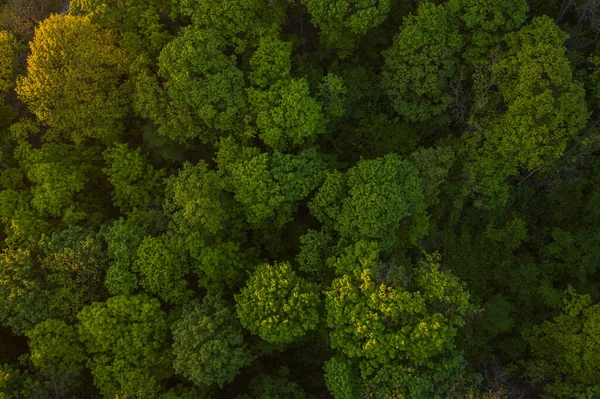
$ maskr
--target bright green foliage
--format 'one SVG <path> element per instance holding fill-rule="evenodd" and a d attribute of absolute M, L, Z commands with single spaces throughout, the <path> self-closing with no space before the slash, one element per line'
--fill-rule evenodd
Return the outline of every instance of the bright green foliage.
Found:
<path fill-rule="evenodd" d="M 9 32 L 4 31 L 0 31 L 0 93 L 6 93 L 15 86 L 16 70 L 16 52 L 18 48 L 18 43 L 14 35 Z"/>
<path fill-rule="evenodd" d="M 90 22 L 88 18 L 65 15 L 52 15 L 40 24 L 31 43 L 31 53 L 28 58 L 27 75 L 18 81 L 17 92 L 39 119 L 62 135 L 76 142 L 81 142 L 87 138 L 99 138 L 105 141 L 113 140 L 120 132 L 123 118 L 127 111 L 127 101 L 123 87 L 119 82 L 122 73 L 121 69 L 123 57 L 122 52 L 115 46 L 113 35 Z"/>
<path fill-rule="evenodd" d="M 375 241 L 358 241 L 356 244 L 346 247 L 340 256 L 332 257 L 327 259 L 328 266 L 335 270 L 338 276 L 350 275 L 356 278 L 360 278 L 364 270 L 368 269 L 380 272 L 380 261 L 381 245 Z M 390 271 L 392 273 L 400 267 L 394 264 Z M 381 271 L 388 274 L 383 266 Z M 385 278 L 388 279 L 392 276 L 386 275 Z"/>
<path fill-rule="evenodd" d="M 382 75 L 382 88 L 391 97 L 395 110 L 410 121 L 426 121 L 445 112 L 452 100 L 452 96 L 449 89 L 449 83 L 458 71 L 458 53 L 463 45 L 463 41 L 456 27 L 449 18 L 447 9 L 443 6 L 437 6 L 429 2 L 423 2 L 419 7 L 417 14 L 408 16 L 404 21 L 399 34 L 394 39 L 392 47 L 384 53 L 385 63 Z"/>
<path fill-rule="evenodd" d="M 187 287 L 186 275 L 188 274 L 188 266 L 180 253 L 169 246 L 168 237 L 152 237 L 148 236 L 143 239 L 137 250 L 137 255 L 134 265 L 134 269 L 140 273 L 140 285 L 148 292 L 156 295 L 165 302 L 180 304 L 191 294 Z"/>
<path fill-rule="evenodd" d="M 250 387 L 251 395 L 241 395 L 236 398 L 238 399 L 306 399 L 307 395 L 297 383 L 293 382 L 288 379 L 289 371 L 288 367 L 281 367 L 275 376 L 263 374 L 251 380 Z"/>
<path fill-rule="evenodd" d="M 107 253 L 111 261 L 110 268 L 108 269 L 105 281 L 105 285 L 109 292 L 114 295 L 119 294 L 131 294 L 138 287 L 138 278 L 133 272 L 133 267 L 134 263 L 137 258 L 137 251 L 142 240 L 146 234 L 144 229 L 129 221 L 121 219 L 111 226 L 104 235 L 108 245 Z"/>
<path fill-rule="evenodd" d="M 187 303 L 184 307 L 181 319 L 174 323 L 172 327 L 173 335 L 173 353 L 175 357 L 173 364 L 175 371 L 200 386 L 206 386 L 217 385 L 221 387 L 239 373 L 240 369 L 248 363 L 252 357 L 243 340 L 242 328 L 235 314 L 219 296 L 209 295 L 205 296 L 202 302 L 196 301 Z"/>
<path fill-rule="evenodd" d="M 155 120 L 160 126 L 159 132 L 179 141 L 198 138 L 204 142 L 212 142 L 219 133 L 234 132 L 241 127 L 246 105 L 243 74 L 236 66 L 236 58 L 225 53 L 225 42 L 215 31 L 198 29 L 195 25 L 182 28 L 181 35 L 164 47 L 159 58 L 159 75 L 166 79 L 164 86 L 165 92 L 170 100 L 167 109 L 156 109 L 153 114 L 145 115 Z M 184 130 L 171 131 L 170 119 L 174 119 L 183 125 Z"/>
<path fill-rule="evenodd" d="M 302 145 L 313 143 L 317 136 L 325 131 L 325 119 L 320 105 L 310 94 L 308 83 L 305 78 L 300 79 L 281 80 L 274 84 L 266 91 L 249 89 L 249 102 L 256 111 L 256 121 L 259 131 L 258 135 L 264 143 L 275 150 L 285 151 L 297 148 Z"/>
<path fill-rule="evenodd" d="M 577 295 L 571 287 L 568 291 L 570 298 L 565 300 L 563 312 L 551 321 L 546 321 L 523 334 L 531 346 L 532 359 L 528 364 L 527 375 L 535 382 L 547 380 L 548 384 L 544 388 L 548 398 L 591 398 L 600 395 L 600 304 L 592 305 L 590 295 Z"/>
<path fill-rule="evenodd" d="M 171 2 L 158 0 L 129 0 L 125 2 L 121 0 L 72 0 L 69 4 L 69 13 L 75 15 L 88 15 L 91 21 L 102 27 L 120 33 L 120 46 L 125 49 L 134 57 L 141 55 L 153 57 L 157 55 L 165 44 L 170 40 L 171 36 L 160 22 L 160 14 L 169 12 Z"/>
<path fill-rule="evenodd" d="M 518 28 L 525 22 L 529 7 L 526 0 L 452 0 L 446 3 L 449 10 L 458 17 L 469 31 L 467 49 L 461 56 L 473 63 L 484 60 L 491 48 L 499 43 L 503 34 Z"/>
<path fill-rule="evenodd" d="M 185 164 L 178 174 L 170 177 L 167 182 L 165 212 L 170 215 L 173 221 L 181 231 L 197 231 L 216 236 L 224 233 L 231 234 L 240 230 L 240 212 L 232 194 L 226 191 L 227 185 L 221 173 L 209 169 L 207 164 L 201 160 L 197 165 Z"/>
<path fill-rule="evenodd" d="M 309 331 L 315 329 L 319 318 L 318 311 L 320 300 L 316 286 L 297 276 L 288 263 L 280 263 L 276 262 L 272 264 L 264 264 L 257 267 L 239 294 L 235 296 L 237 314 L 243 326 L 266 341 L 276 344 L 287 344 L 304 335 Z"/>
<path fill-rule="evenodd" d="M 456 352 L 454 341 L 459 327 L 464 325 L 466 316 L 472 311 L 468 294 L 460 281 L 450 274 L 440 271 L 435 258 L 428 257 L 414 276 L 415 291 L 407 289 L 397 282 L 376 279 L 377 269 L 365 268 L 360 275 L 345 275 L 334 280 L 331 288 L 326 294 L 327 325 L 331 328 L 330 336 L 331 346 L 359 364 L 362 378 L 369 386 L 382 394 L 389 394 L 393 392 L 413 398 L 435 397 L 448 389 L 444 381 L 452 385 L 461 378 L 462 371 L 466 365 L 460 353 Z M 332 382 L 340 389 L 348 383 Z"/>
<path fill-rule="evenodd" d="M 302 0 L 311 16 L 311 20 L 314 25 L 320 28 L 321 40 L 325 46 L 339 49 L 342 56 L 347 55 L 356 47 L 358 40 L 372 29 L 382 24 L 391 10 L 392 0 L 337 0 L 324 2 L 319 0 Z"/>
<path fill-rule="evenodd" d="M 277 0 L 266 3 L 262 0 L 174 0 L 174 11 L 183 16 L 190 17 L 194 25 L 199 28 L 214 30 L 229 44 L 234 48 L 236 53 L 242 53 L 256 45 L 262 36 L 276 36 L 284 19 L 284 8 Z"/>
<path fill-rule="evenodd" d="M 291 63 L 292 43 L 283 41 L 271 36 L 261 37 L 257 50 L 253 54 L 249 61 L 251 70 L 249 77 L 252 84 L 261 87 L 267 87 L 279 81 L 289 77 L 291 68 Z"/>
<path fill-rule="evenodd" d="M 132 296 L 122 295 L 110 298 L 104 303 L 95 303 L 83 309 L 78 316 L 80 321 L 79 330 L 80 338 L 85 345 L 87 353 L 91 356 L 89 364 L 96 385 L 105 397 L 121 396 L 147 398 L 155 396 L 160 389 L 162 381 L 171 376 L 169 349 L 167 339 L 168 330 L 166 316 L 161 310 L 159 301 L 143 294 Z"/>
<path fill-rule="evenodd" d="M 573 80 L 570 65 L 565 56 L 565 49 L 562 44 L 568 36 L 563 32 L 547 17 L 538 17 L 517 32 L 509 34 L 504 38 L 509 48 L 494 67 L 494 72 L 501 76 L 498 83 L 499 91 L 508 107 L 507 112 L 499 118 L 486 136 L 502 157 L 511 159 L 531 170 L 563 154 L 569 140 L 574 138 L 584 127 L 589 116 L 584 99 L 585 92 L 582 86 Z"/>
<path fill-rule="evenodd" d="M 272 221 L 270 227 L 281 227 L 290 220 L 298 202 L 308 196 L 323 181 L 326 165 L 320 155 L 314 150 L 306 150 L 297 155 L 276 153 L 271 156 L 266 153 L 242 149 L 242 153 L 237 158 L 237 162 L 226 164 L 231 154 L 225 156 L 225 151 L 219 153 L 218 163 L 229 170 L 231 188 L 235 194 L 235 198 L 241 205 L 245 212 L 247 221 L 251 227 L 258 228 L 265 227 L 267 222 Z"/>
<path fill-rule="evenodd" d="M 76 389 L 81 382 L 80 376 L 84 368 L 86 357 L 84 348 L 79 339 L 75 328 L 60 320 L 48 319 L 29 330 L 26 334 L 29 339 L 30 354 L 29 359 L 45 380 L 50 381 L 55 381 L 53 388 L 64 395 L 68 394 L 70 390 Z"/>
<path fill-rule="evenodd" d="M 162 188 L 162 181 L 164 174 L 164 170 L 156 170 L 153 166 L 149 164 L 141 152 L 141 147 L 134 150 L 129 149 L 126 144 L 119 144 L 114 147 L 105 151 L 103 155 L 108 165 L 103 171 L 108 177 L 109 182 L 114 186 L 113 196 L 113 203 L 124 211 L 131 210 L 136 207 L 143 208 L 148 207 L 156 202 L 160 203 L 161 194 Z"/>
<path fill-rule="evenodd" d="M 400 222 L 411 214 L 417 204 L 423 200 L 423 193 L 420 179 L 412 163 L 392 154 L 373 160 L 361 160 L 344 174 L 337 172 L 330 173 L 310 205 L 313 214 L 322 222 L 332 227 L 344 237 L 355 240 L 366 239 L 382 240 L 388 246 L 396 241 Z"/>
<path fill-rule="evenodd" d="M 6 249 L 0 256 L 0 323 L 11 328 L 16 334 L 21 334 L 30 329 L 36 324 L 51 316 L 48 302 L 49 296 L 37 280 L 37 271 L 30 252 L 26 250 L 16 250 Z"/>

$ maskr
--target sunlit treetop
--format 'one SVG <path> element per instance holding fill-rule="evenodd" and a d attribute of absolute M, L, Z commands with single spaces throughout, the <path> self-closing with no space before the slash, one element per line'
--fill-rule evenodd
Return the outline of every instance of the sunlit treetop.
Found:
<path fill-rule="evenodd" d="M 18 80 L 17 93 L 39 119 L 60 134 L 76 142 L 81 142 L 88 138 L 96 138 L 106 141 L 114 140 L 122 131 L 122 120 L 128 111 L 127 100 L 121 81 L 123 74 L 124 53 L 116 47 L 114 34 L 95 25 L 86 17 L 55 14 L 46 19 L 37 27 L 33 40 L 30 44 L 31 52 L 27 60 L 27 74 Z"/>

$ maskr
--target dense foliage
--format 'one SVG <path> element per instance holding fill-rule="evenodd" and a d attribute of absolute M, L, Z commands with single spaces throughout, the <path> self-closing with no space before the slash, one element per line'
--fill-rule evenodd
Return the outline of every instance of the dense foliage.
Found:
<path fill-rule="evenodd" d="M 0 399 L 64 399 L 333 398 L 337 399 L 534 398 L 600 398 L 600 2 L 596 0 L 43 0 L 0 0 Z"/>

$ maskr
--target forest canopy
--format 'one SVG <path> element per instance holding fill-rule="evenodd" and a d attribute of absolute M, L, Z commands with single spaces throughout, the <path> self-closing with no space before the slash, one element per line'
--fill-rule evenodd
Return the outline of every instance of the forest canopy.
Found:
<path fill-rule="evenodd" d="M 600 1 L 585 0 L 0 0 L 0 399 L 271 399 L 600 398 Z"/>

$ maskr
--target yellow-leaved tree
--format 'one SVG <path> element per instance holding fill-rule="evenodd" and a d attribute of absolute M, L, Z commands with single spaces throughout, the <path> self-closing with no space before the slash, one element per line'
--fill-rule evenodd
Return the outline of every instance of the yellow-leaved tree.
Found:
<path fill-rule="evenodd" d="M 63 15 L 52 15 L 37 26 L 31 46 L 31 53 L 27 61 L 27 75 L 17 81 L 17 93 L 39 119 L 51 128 L 46 138 L 67 137 L 78 143 L 88 138 L 97 138 L 106 142 L 111 141 L 122 131 L 122 121 L 127 112 L 127 96 L 125 87 L 122 83 L 125 71 L 124 54 L 116 45 L 115 37 L 111 32 L 103 30 L 94 24 L 86 17 Z"/>

